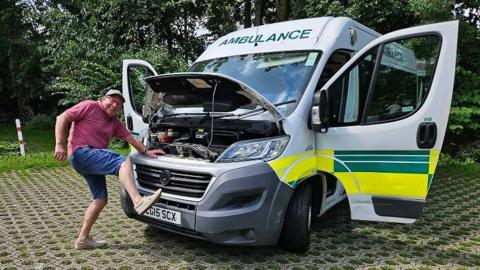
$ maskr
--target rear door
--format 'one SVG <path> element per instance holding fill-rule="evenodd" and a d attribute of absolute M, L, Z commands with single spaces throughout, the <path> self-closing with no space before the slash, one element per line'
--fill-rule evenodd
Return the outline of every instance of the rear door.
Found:
<path fill-rule="evenodd" d="M 142 113 L 144 109 L 144 103 L 147 85 L 144 79 L 146 77 L 158 75 L 152 65 L 145 61 L 141 60 L 123 60 L 122 77 L 122 90 L 125 98 L 124 109 L 125 119 L 129 132 L 136 138 L 141 139 L 146 133 L 149 125 L 145 123 L 142 118 Z"/>
<path fill-rule="evenodd" d="M 447 22 L 410 28 L 392 32 L 375 40 L 364 48 L 328 81 L 315 95 L 319 96 L 322 91 L 326 91 L 329 107 L 329 130 L 325 133 L 316 133 L 316 152 L 318 169 L 336 176 L 344 186 L 350 203 L 352 219 L 408 223 L 414 222 L 421 214 L 434 174 L 447 125 L 454 80 L 458 30 L 458 21 Z"/>

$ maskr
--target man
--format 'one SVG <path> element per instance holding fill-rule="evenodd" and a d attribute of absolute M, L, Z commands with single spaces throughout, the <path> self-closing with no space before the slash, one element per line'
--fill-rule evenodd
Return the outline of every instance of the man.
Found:
<path fill-rule="evenodd" d="M 111 89 L 102 98 L 96 101 L 90 100 L 83 101 L 62 113 L 57 118 L 55 129 L 56 144 L 55 149 L 55 158 L 60 161 L 64 161 L 67 156 L 65 150 L 65 136 L 69 123 L 72 123 L 68 140 L 68 156 L 73 168 L 86 179 L 93 198 L 85 213 L 83 224 L 75 244 L 75 249 L 97 248 L 106 245 L 106 241 L 95 241 L 90 236 L 90 232 L 101 211 L 107 204 L 108 198 L 105 175 L 119 175 L 119 180 L 132 199 L 134 207 L 138 214 L 142 214 L 160 199 L 161 189 L 150 196 L 141 196 L 137 190 L 130 161 L 121 155 L 107 149 L 110 139 L 114 136 L 124 140 L 135 147 L 138 152 L 152 158 L 165 153 L 161 150 L 147 150 L 143 144 L 134 138 L 117 118 L 116 116 L 121 109 L 125 99 L 119 90 Z"/>

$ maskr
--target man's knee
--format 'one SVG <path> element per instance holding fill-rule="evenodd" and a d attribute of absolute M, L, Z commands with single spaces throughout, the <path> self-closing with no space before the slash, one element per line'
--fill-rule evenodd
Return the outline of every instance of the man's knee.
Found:
<path fill-rule="evenodd" d="M 130 159 L 127 159 L 123 162 L 122 163 L 120 167 L 120 170 L 129 171 L 133 170 L 132 169 L 132 168 L 131 164 Z"/>
<path fill-rule="evenodd" d="M 92 201 L 92 205 L 93 203 L 96 207 L 101 208 L 105 207 L 107 205 L 108 201 L 108 199 L 106 198 L 97 198 Z"/>

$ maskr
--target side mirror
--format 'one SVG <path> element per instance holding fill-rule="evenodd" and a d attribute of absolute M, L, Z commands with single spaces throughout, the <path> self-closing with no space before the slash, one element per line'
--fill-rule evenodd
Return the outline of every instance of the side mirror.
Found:
<path fill-rule="evenodd" d="M 311 111 L 311 121 L 313 129 L 317 132 L 326 133 L 329 127 L 329 107 L 327 95 L 327 90 L 322 90 L 314 95 L 313 105 Z"/>

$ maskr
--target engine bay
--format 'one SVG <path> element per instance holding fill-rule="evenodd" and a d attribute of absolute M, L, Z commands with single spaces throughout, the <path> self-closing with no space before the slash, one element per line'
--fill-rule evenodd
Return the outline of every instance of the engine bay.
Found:
<path fill-rule="evenodd" d="M 202 116 L 198 117 L 188 116 L 190 117 L 153 117 L 150 122 L 149 127 L 149 131 L 146 143 L 148 149 L 162 149 L 167 155 L 174 156 L 178 158 L 203 160 L 213 162 L 231 145 L 239 141 L 264 138 L 276 136 L 280 133 L 275 122 L 267 120 L 227 119 L 221 119 Z"/>

